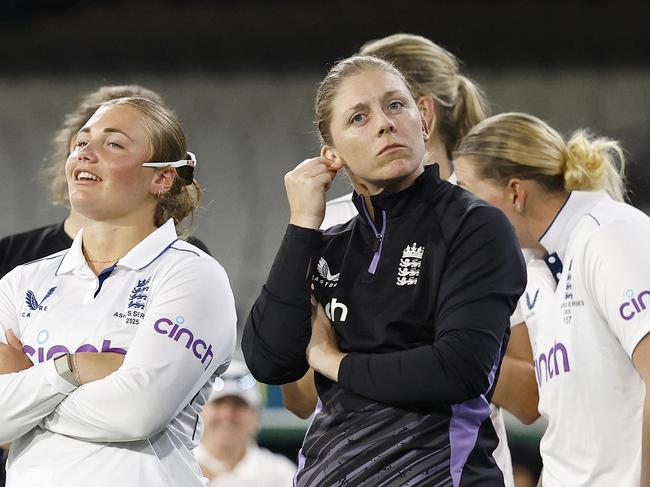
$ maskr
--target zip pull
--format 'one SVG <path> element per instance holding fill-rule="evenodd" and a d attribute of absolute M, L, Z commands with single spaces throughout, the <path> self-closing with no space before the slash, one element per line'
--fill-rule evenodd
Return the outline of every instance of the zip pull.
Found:
<path fill-rule="evenodd" d="M 377 253 L 381 245 L 382 240 L 383 236 L 380 234 L 376 234 L 375 236 L 375 240 L 373 244 L 372 251 L 372 253 Z"/>

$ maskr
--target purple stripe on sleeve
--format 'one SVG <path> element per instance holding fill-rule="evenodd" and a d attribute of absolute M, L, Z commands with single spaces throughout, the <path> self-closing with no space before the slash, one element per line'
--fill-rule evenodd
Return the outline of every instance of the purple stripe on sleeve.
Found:
<path fill-rule="evenodd" d="M 490 406 L 483 394 L 464 402 L 451 406 L 452 416 L 450 421 L 449 432 L 451 451 L 450 467 L 453 487 L 459 487 L 463 468 L 476 443 L 480 426 L 490 416 Z M 503 342 L 488 378 L 489 383 L 488 392 L 493 386 L 496 371 L 503 353 Z"/>

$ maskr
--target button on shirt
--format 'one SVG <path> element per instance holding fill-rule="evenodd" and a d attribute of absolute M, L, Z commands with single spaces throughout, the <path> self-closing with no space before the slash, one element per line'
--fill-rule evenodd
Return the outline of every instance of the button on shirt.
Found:
<path fill-rule="evenodd" d="M 5 332 L 10 327 L 21 340 L 34 366 L 20 373 L 0 375 L 0 443 L 12 441 L 8 464 L 7 487 L 58 486 L 134 487 L 146 485 L 188 487 L 205 485 L 192 453 L 203 433 L 199 414 L 215 378 L 228 364 L 235 344 L 236 322 L 234 301 L 225 271 L 213 258 L 178 238 L 171 219 L 137 245 L 113 267 L 96 276 L 87 265 L 82 252 L 83 230 L 77 235 L 70 249 L 16 268 L 0 281 L 0 340 L 6 343 Z M 126 353 L 123 365 L 108 377 L 75 388 L 57 374 L 52 358 L 64 352 L 109 352 Z"/>
<path fill-rule="evenodd" d="M 541 443 L 541 451 L 544 463 L 543 487 L 569 486 L 610 487 L 638 487 L 640 475 L 641 442 L 644 384 L 631 359 L 635 347 L 650 330 L 650 219 L 640 211 L 626 204 L 614 201 L 604 192 L 586 192 L 574 191 L 540 241 L 549 254 L 544 258 L 535 258 L 528 264 L 528 285 L 519 306 L 530 333 L 540 397 L 539 411 L 549 422 Z"/>

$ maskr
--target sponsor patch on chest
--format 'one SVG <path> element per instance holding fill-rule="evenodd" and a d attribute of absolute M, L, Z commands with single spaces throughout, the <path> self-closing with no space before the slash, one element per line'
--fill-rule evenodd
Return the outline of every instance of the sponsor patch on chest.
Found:
<path fill-rule="evenodd" d="M 312 277 L 312 281 L 317 283 L 326 287 L 333 288 L 337 286 L 339 280 L 340 272 L 332 275 L 329 265 L 326 260 L 321 256 L 316 267 L 316 271 Z"/>

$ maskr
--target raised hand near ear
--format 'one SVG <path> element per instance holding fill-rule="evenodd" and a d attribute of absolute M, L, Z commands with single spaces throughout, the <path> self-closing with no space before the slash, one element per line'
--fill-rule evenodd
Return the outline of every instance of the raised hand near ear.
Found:
<path fill-rule="evenodd" d="M 325 213 L 325 194 L 334 179 L 337 171 L 330 160 L 324 157 L 316 157 L 305 160 L 294 169 L 285 175 L 285 185 L 291 213 L 290 223 L 305 228 L 318 229 L 323 221 Z"/>

